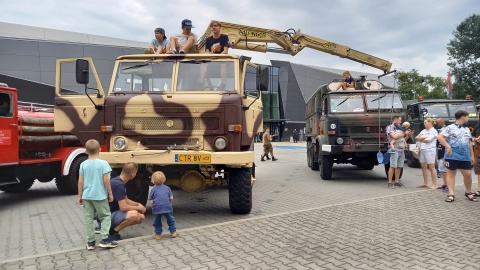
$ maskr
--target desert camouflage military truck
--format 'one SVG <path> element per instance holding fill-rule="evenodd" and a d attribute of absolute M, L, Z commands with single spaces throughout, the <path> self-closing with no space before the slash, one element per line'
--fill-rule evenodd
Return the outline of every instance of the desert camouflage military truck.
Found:
<path fill-rule="evenodd" d="M 306 111 L 306 130 L 305 134 L 307 142 L 307 164 L 313 170 L 320 170 L 321 179 L 328 180 L 332 178 L 333 164 L 352 164 L 362 169 L 371 170 L 379 163 L 377 157 L 378 152 L 385 153 L 387 149 L 387 141 L 385 129 L 391 123 L 392 115 L 402 115 L 404 111 L 402 101 L 397 89 L 387 88 L 380 82 L 375 80 L 367 80 L 363 77 L 355 82 L 355 90 L 345 91 L 336 91 L 336 87 L 344 80 L 335 80 L 328 84 L 320 86 L 308 101 Z M 385 171 L 388 172 L 389 164 L 385 164 Z"/>
<path fill-rule="evenodd" d="M 118 175 L 126 162 L 135 162 L 140 165 L 137 177 L 127 185 L 127 194 L 132 199 L 146 204 L 151 173 L 159 170 L 165 173 L 168 185 L 179 187 L 188 192 L 199 192 L 208 187 L 229 184 L 229 205 L 232 213 L 248 214 L 252 207 L 252 186 L 254 178 L 254 135 L 262 129 L 263 125 L 260 89 L 268 82 L 268 78 L 259 67 L 249 62 L 247 58 L 230 55 L 194 54 L 162 55 L 145 55 L 120 56 L 116 60 L 108 92 L 103 90 L 93 62 L 90 58 L 57 60 L 57 78 L 55 108 L 55 131 L 76 135 L 84 143 L 89 139 L 97 139 L 102 145 L 101 158 L 107 161 L 114 169 L 111 175 Z M 84 87 L 84 93 L 70 94 L 63 90 L 77 90 Z M 72 82 L 75 77 L 78 84 Z"/>
<path fill-rule="evenodd" d="M 414 130 L 417 136 L 425 127 L 423 123 L 425 118 L 443 118 L 446 126 L 455 122 L 455 112 L 462 110 L 469 112 L 469 118 L 468 125 L 472 133 L 473 127 L 479 122 L 477 116 L 475 103 L 468 95 L 465 100 L 434 99 L 428 100 L 424 100 L 420 97 L 416 100 L 405 101 L 406 113 L 407 122 L 408 120 L 411 125 L 410 129 Z M 418 159 L 414 157 L 412 152 L 416 145 L 414 138 L 408 141 L 409 146 L 405 154 L 406 162 L 409 167 L 421 167 Z"/>

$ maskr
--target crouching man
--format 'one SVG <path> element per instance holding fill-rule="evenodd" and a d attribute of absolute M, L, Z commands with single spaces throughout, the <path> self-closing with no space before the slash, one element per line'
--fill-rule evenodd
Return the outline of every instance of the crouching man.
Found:
<path fill-rule="evenodd" d="M 138 165 L 133 162 L 127 162 L 124 166 L 120 175 L 111 179 L 111 186 L 114 199 L 110 204 L 111 218 L 111 227 L 109 233 L 110 240 L 121 240 L 120 231 L 126 227 L 129 226 L 142 223 L 145 218 L 144 213 L 146 212 L 146 208 L 141 204 L 128 199 L 126 193 L 126 189 L 125 184 L 136 176 Z"/>

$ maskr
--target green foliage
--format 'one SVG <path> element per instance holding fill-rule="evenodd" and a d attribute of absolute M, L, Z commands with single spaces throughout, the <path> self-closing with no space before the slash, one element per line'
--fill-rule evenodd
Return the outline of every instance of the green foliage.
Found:
<path fill-rule="evenodd" d="M 453 39 L 451 39 L 447 46 L 449 59 L 448 66 L 452 69 L 452 73 L 455 79 L 453 94 L 453 98 L 463 98 L 468 94 L 472 95 L 477 103 L 480 99 L 480 15 L 475 14 L 468 17 L 457 26 L 456 30 L 453 31 Z"/>
<path fill-rule="evenodd" d="M 440 77 L 434 77 L 430 75 L 423 76 L 419 74 L 417 70 L 413 69 L 412 71 L 406 72 L 398 72 L 396 76 L 400 93 L 403 100 L 410 100 L 415 99 L 421 96 L 425 99 L 446 99 L 447 97 L 446 89 L 447 85 L 444 79 Z"/>

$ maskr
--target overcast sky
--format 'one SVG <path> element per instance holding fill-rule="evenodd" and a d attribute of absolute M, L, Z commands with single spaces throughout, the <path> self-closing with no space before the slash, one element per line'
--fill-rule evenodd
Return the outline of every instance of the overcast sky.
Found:
<path fill-rule="evenodd" d="M 401 0 L 396 1 L 376 0 L 319 0 L 297 1 L 277 0 L 225 0 L 221 1 L 207 0 L 100 0 L 67 1 L 63 0 L 0 0 L 1 21 L 41 27 L 57 29 L 147 42 L 153 38 L 153 30 L 157 27 L 163 27 L 168 37 L 181 31 L 180 22 L 186 18 L 191 19 L 195 27 L 193 32 L 200 36 L 204 33 L 210 20 L 214 19 L 222 21 L 280 30 L 299 29 L 304 33 L 333 42 L 351 47 L 353 49 L 385 59 L 393 63 L 393 69 L 404 71 L 416 69 L 423 75 L 446 77 L 448 69 L 446 45 L 452 37 L 452 33 L 458 24 L 471 14 L 480 14 L 480 0 Z M 295 56 L 272 53 L 255 53 L 237 50 L 230 52 L 252 56 L 252 61 L 269 65 L 269 60 L 282 60 L 303 64 L 375 73 L 380 71 L 353 61 L 306 48 Z"/>

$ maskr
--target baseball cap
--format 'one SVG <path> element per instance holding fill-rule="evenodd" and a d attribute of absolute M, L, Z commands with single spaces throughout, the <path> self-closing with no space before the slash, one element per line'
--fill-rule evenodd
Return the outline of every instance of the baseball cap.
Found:
<path fill-rule="evenodd" d="M 159 27 L 155 29 L 154 32 L 156 32 L 161 33 L 165 35 L 165 30 L 162 28 Z"/>
<path fill-rule="evenodd" d="M 188 19 L 184 19 L 182 22 L 182 28 L 194 28 L 193 24 L 192 26 L 192 21 Z"/>

